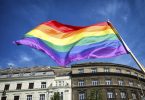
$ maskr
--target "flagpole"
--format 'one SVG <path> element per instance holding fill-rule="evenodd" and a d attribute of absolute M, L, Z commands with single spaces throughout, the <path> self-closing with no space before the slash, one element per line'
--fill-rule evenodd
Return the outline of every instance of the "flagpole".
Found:
<path fill-rule="evenodd" d="M 145 68 L 143 66 L 138 60 L 133 53 L 129 48 L 122 38 L 114 27 L 109 20 L 107 22 L 112 28 L 116 34 L 118 38 L 122 43 L 125 48 L 134 60 L 136 63 L 144 73 L 145 75 Z"/>

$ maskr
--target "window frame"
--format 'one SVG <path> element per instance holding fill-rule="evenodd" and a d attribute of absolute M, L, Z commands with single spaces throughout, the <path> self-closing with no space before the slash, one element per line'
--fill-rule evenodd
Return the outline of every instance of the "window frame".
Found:
<path fill-rule="evenodd" d="M 19 100 L 20 98 L 20 96 L 16 96 L 18 95 L 15 96 L 14 95 L 14 100 Z M 15 98 L 15 97 L 19 97 L 17 98 Z"/>
<path fill-rule="evenodd" d="M 32 95 L 27 95 L 27 100 L 32 100 Z"/>
<path fill-rule="evenodd" d="M 46 82 L 41 82 L 41 88 L 44 88 L 42 89 L 46 88 Z M 45 84 L 44 85 L 44 83 L 45 83 Z"/>
<path fill-rule="evenodd" d="M 133 100 L 136 100 L 137 98 L 137 97 L 136 93 L 132 92 L 131 95 Z M 134 97 L 135 97 L 135 98 L 134 99 Z"/>
<path fill-rule="evenodd" d="M 45 100 L 45 94 L 40 94 L 40 100 Z"/>
<path fill-rule="evenodd" d="M 129 86 L 133 86 L 134 84 L 134 82 L 133 81 L 129 81 L 128 85 L 129 83 Z"/>
<path fill-rule="evenodd" d="M 84 92 L 80 92 L 78 98 L 79 96 L 79 100 L 85 100 L 85 93 Z"/>
<path fill-rule="evenodd" d="M 110 99 L 114 98 L 114 94 L 113 91 L 107 91 L 107 98 Z"/>
<path fill-rule="evenodd" d="M 9 90 L 10 86 L 10 84 L 5 84 L 4 90 Z M 7 86 L 8 86 L 8 87 L 7 88 Z"/>
<path fill-rule="evenodd" d="M 91 73 L 97 73 L 97 68 L 91 68 Z"/>
<path fill-rule="evenodd" d="M 28 89 L 34 89 L 34 83 L 29 83 L 29 86 Z M 32 88 L 31 85 L 32 85 Z M 33 85 L 32 84 L 33 84 Z"/>
<path fill-rule="evenodd" d="M 123 86 L 124 85 L 124 81 L 122 80 L 118 80 L 118 84 L 119 86 Z"/>
<path fill-rule="evenodd" d="M 122 71 L 120 68 L 116 68 L 116 72 L 119 73 L 123 72 Z"/>
<path fill-rule="evenodd" d="M 97 80 L 92 80 L 92 86 L 96 86 L 99 85 L 99 81 Z"/>
<path fill-rule="evenodd" d="M 22 86 L 22 83 L 17 83 L 16 91 L 17 90 L 21 90 Z M 18 86 L 19 84 L 20 86 L 21 87 Z"/>
<path fill-rule="evenodd" d="M 110 72 L 110 68 L 104 68 L 104 72 Z"/>
<path fill-rule="evenodd" d="M 84 72 L 84 68 L 80 68 L 79 70 L 78 68 L 78 73 L 81 74 L 85 73 Z"/>
<path fill-rule="evenodd" d="M 110 79 L 106 79 L 105 81 L 106 85 L 112 85 L 112 80 Z"/>
<path fill-rule="evenodd" d="M 7 100 L 7 96 L 3 96 L 2 95 L 1 100 Z"/>
<path fill-rule="evenodd" d="M 78 82 L 78 86 L 84 86 L 85 84 L 84 80 L 79 80 Z"/>
<path fill-rule="evenodd" d="M 127 96 L 125 91 L 121 91 L 120 94 L 120 98 L 122 99 L 126 99 L 127 97 Z"/>

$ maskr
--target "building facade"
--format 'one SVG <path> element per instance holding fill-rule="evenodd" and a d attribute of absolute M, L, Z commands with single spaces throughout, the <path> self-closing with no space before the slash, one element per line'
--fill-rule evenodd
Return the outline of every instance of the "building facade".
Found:
<path fill-rule="evenodd" d="M 71 68 L 53 67 L 40 67 L 24 68 L 20 68 L 14 69 L 12 68 L 0 70 L 0 96 L 1 100 L 51 100 L 51 99 L 54 95 L 54 93 L 59 93 L 59 100 L 144 100 L 140 98 L 144 95 L 145 95 L 145 74 L 138 70 L 129 66 L 117 64 L 109 63 L 85 63 L 83 64 L 76 64 L 71 66 Z"/>
<path fill-rule="evenodd" d="M 56 74 L 57 70 L 63 69 L 61 68 L 54 69 L 49 67 L 34 67 L 32 68 L 27 68 L 11 69 L 13 68 L 2 70 L 0 72 L 0 96 L 1 100 L 50 100 L 50 96 L 51 96 L 55 93 L 53 92 L 60 92 L 61 94 L 62 100 L 69 100 L 69 97 L 71 97 L 71 81 L 70 76 L 68 76 L 64 70 L 65 74 L 60 72 Z M 58 88 L 53 90 L 53 89 L 49 87 L 54 87 L 54 85 L 56 81 L 61 82 L 57 80 L 62 80 L 60 81 L 64 83 L 60 83 L 60 85 L 66 86 L 67 83 L 67 88 L 57 87 Z M 70 93 L 68 94 L 70 95 L 65 95 L 66 92 Z M 51 90 L 51 94 L 50 95 L 50 90 Z M 58 75 L 59 74 L 61 75 Z"/>
<path fill-rule="evenodd" d="M 136 69 L 132 68 L 128 66 L 118 64 L 106 63 L 88 63 L 84 64 L 77 64 L 72 66 L 72 72 L 71 76 L 72 80 L 72 100 L 141 100 L 142 96 L 145 95 L 145 78 L 144 74 L 140 71 Z"/>
<path fill-rule="evenodd" d="M 51 97 L 55 94 L 53 93 L 58 92 L 60 96 L 60 100 L 71 100 L 71 93 L 72 95 L 71 88 L 71 77 L 70 76 L 71 72 L 71 68 L 56 68 L 54 69 L 53 67 L 54 73 L 55 71 L 55 76 L 54 80 L 48 88 L 48 94 L 49 100 L 51 100 Z"/>

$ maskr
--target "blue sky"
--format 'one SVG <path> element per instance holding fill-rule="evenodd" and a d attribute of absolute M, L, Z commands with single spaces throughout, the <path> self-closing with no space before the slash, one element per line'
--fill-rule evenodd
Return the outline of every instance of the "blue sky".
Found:
<path fill-rule="evenodd" d="M 56 20 L 62 23 L 80 26 L 89 25 L 100 22 L 106 21 L 109 19 L 114 25 L 129 47 L 141 63 L 145 66 L 145 30 L 144 32 L 145 24 L 144 20 L 145 16 L 145 0 L 0 0 L 0 57 L 0 68 L 5 68 L 12 64 L 15 67 L 20 67 L 43 66 L 47 65 L 50 66 L 57 66 L 57 64 L 48 56 L 41 52 L 26 46 L 17 46 L 11 43 L 12 41 L 20 39 L 24 36 L 24 34 L 43 22 L 51 20 Z M 108 59 L 97 59 L 85 60 L 71 63 L 71 64 L 91 61 L 92 62 L 110 62 L 124 64 L 132 66 L 138 68 L 137 66 L 129 55 L 125 55 L 117 57 Z"/>

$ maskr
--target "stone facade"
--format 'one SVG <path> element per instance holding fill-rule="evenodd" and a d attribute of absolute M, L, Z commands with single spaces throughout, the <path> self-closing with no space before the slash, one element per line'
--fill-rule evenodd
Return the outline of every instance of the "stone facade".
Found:
<path fill-rule="evenodd" d="M 44 67 L 22 68 L 17 68 L 1 69 L 0 72 L 0 96 L 1 100 L 49 100 L 53 96 L 55 92 L 58 92 L 60 96 L 60 100 L 144 100 L 140 98 L 144 95 L 145 95 L 145 75 L 141 71 L 136 69 L 129 66 L 117 64 L 109 63 L 85 63 L 83 64 L 76 64 L 71 66 L 71 68 L 53 67 Z"/>
<path fill-rule="evenodd" d="M 85 64 L 81 64 L 73 65 L 72 68 L 72 76 L 71 74 L 72 80 L 72 100 L 95 100 L 97 99 L 90 99 L 93 98 L 98 98 L 97 100 L 141 100 L 142 94 L 143 96 L 143 90 L 145 95 L 145 78 L 144 74 L 140 71 L 136 69 L 132 68 L 128 66 L 118 64 L 106 63 L 87 63 Z"/>

